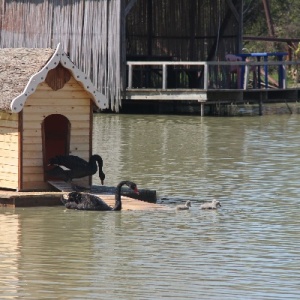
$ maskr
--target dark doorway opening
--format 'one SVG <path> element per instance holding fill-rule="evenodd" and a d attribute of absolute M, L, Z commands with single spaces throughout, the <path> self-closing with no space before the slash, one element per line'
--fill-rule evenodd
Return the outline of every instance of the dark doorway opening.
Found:
<path fill-rule="evenodd" d="M 46 117 L 42 125 L 43 147 L 44 168 L 45 170 L 49 169 L 48 165 L 49 159 L 57 155 L 68 155 L 70 148 L 70 129 L 71 125 L 69 121 L 65 116 L 58 114 L 53 114 Z M 45 181 L 54 178 L 48 178 L 45 173 Z"/>

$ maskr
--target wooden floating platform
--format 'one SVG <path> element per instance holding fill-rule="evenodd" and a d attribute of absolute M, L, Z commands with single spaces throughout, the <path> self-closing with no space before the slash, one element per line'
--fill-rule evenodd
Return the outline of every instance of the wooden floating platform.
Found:
<path fill-rule="evenodd" d="M 188 113 L 200 113 L 201 116 L 215 114 L 221 104 L 224 107 L 231 105 L 252 105 L 258 108 L 254 114 L 263 115 L 266 110 L 263 109 L 268 105 L 282 104 L 286 107 L 287 113 L 298 113 L 298 108 L 291 109 L 289 103 L 297 104 L 300 98 L 300 88 L 278 89 L 251 89 L 247 90 L 239 89 L 212 89 L 208 90 L 198 89 L 142 89 L 126 89 L 126 99 L 123 100 L 123 110 L 129 112 L 133 110 L 136 112 L 143 112 L 145 108 L 151 109 L 153 113 L 165 112 Z"/>
<path fill-rule="evenodd" d="M 47 206 L 55 206 L 62 205 L 61 196 L 72 191 L 71 186 L 63 182 L 57 182 L 51 181 L 50 184 L 55 187 L 59 191 L 31 192 L 20 192 L 4 190 L 0 190 L 0 207 L 24 207 Z M 152 203 L 137 199 L 132 198 L 130 193 L 128 197 L 125 191 L 126 196 L 122 196 L 122 210 L 164 210 L 169 209 L 168 207 L 160 204 Z M 113 207 L 115 202 L 114 195 L 114 187 L 103 187 L 93 186 L 91 189 L 91 193 L 99 197 L 109 205 Z M 153 192 L 155 192 L 155 198 L 157 192 L 148 190 L 140 190 L 141 197 L 153 197 Z"/>
<path fill-rule="evenodd" d="M 207 105 L 211 104 L 228 103 L 242 103 L 246 102 L 257 103 L 262 100 L 265 103 L 273 103 L 298 100 L 300 96 L 300 88 L 279 89 L 281 88 L 273 89 L 251 89 L 247 90 L 241 89 L 211 89 L 207 90 L 199 89 L 153 89 L 137 88 L 135 89 L 126 89 L 126 100 L 138 100 L 143 101 L 148 100 L 157 101 L 165 101 L 170 100 L 174 101 L 178 100 L 183 101 L 197 101 Z"/>
<path fill-rule="evenodd" d="M 53 192 L 49 191 L 41 192 L 20 192 L 4 190 L 0 190 L 0 207 L 22 207 L 45 206 L 54 206 L 63 205 L 60 199 L 63 193 L 61 192 Z"/>
<path fill-rule="evenodd" d="M 122 196 L 122 210 L 166 210 L 171 209 L 168 207 L 160 204 L 152 203 L 147 202 L 131 198 L 126 196 Z M 109 205 L 113 207 L 115 203 L 114 195 L 102 195 L 96 194 Z"/>

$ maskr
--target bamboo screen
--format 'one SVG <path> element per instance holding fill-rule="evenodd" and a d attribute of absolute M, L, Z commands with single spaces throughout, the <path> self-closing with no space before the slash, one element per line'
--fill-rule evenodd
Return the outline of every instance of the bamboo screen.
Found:
<path fill-rule="evenodd" d="M 229 0 L 138 0 L 126 19 L 127 51 L 127 55 L 131 57 L 138 56 L 165 56 L 175 60 L 190 61 L 225 60 L 225 53 L 237 53 L 239 44 L 238 42 L 239 24 L 228 4 Z M 237 12 L 241 10 L 241 0 L 231 0 Z"/>
<path fill-rule="evenodd" d="M 122 47 L 122 29 L 123 6 L 134 4 L 126 17 L 126 53 L 128 59 L 135 57 L 139 60 L 142 55 L 153 59 L 191 61 L 225 60 L 225 53 L 237 53 L 239 45 L 239 31 L 241 26 L 229 6 L 230 2 L 235 8 L 240 13 L 243 0 L 109 0 L 0 0 L 0 47 L 25 47 L 56 48 L 57 44 L 61 43 L 66 52 L 69 52 L 71 60 L 92 79 L 94 83 L 109 99 L 111 109 L 118 111 L 121 103 L 122 79 L 126 65 L 121 65 Z"/>
<path fill-rule="evenodd" d="M 56 48 L 58 43 L 62 44 L 64 50 L 69 53 L 71 60 L 85 73 L 89 76 L 100 91 L 108 97 L 111 109 L 118 111 L 121 103 L 120 52 L 120 18 L 121 0 L 24 0 L 20 1 L 16 0 L 0 0 L 0 47 L 5 48 L 17 48 L 21 47 L 36 48 Z"/>

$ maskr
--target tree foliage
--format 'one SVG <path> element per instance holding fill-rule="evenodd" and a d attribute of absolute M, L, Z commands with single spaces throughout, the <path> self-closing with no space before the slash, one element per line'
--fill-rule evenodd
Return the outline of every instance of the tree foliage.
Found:
<path fill-rule="evenodd" d="M 275 36 L 279 38 L 296 38 L 300 37 L 300 0 L 269 0 L 269 5 Z M 244 22 L 243 26 L 244 36 L 270 36 L 265 12 L 263 2 L 263 0 L 244 0 L 243 15 Z M 286 51 L 287 46 L 285 43 L 263 42 L 254 42 L 246 42 L 246 47 L 252 51 Z"/>

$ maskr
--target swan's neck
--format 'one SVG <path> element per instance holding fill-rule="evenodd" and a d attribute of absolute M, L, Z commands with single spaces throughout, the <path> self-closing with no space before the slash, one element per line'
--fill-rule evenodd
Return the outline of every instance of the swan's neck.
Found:
<path fill-rule="evenodd" d="M 99 168 L 100 169 L 102 169 L 103 165 L 103 159 L 99 156 L 98 155 L 95 159 L 95 161 L 97 161 Z"/>
<path fill-rule="evenodd" d="M 120 182 L 117 186 L 115 194 L 115 205 L 113 209 L 114 210 L 121 210 L 122 208 L 121 196 L 121 192 L 122 186 L 126 184 L 126 181 L 121 181 L 123 182 Z"/>
<path fill-rule="evenodd" d="M 103 165 L 103 161 L 101 157 L 102 156 L 97 155 L 93 155 L 90 157 L 89 164 L 92 165 L 96 165 L 96 161 L 98 164 L 98 165 L 102 167 Z"/>
<path fill-rule="evenodd" d="M 92 156 L 89 163 L 92 165 L 93 165 L 93 167 L 97 169 L 97 165 L 98 164 L 99 172 L 99 178 L 104 177 L 104 174 L 102 169 L 103 167 L 103 160 L 99 155 L 95 155 L 93 156 Z M 96 165 L 96 161 L 97 163 Z"/>

